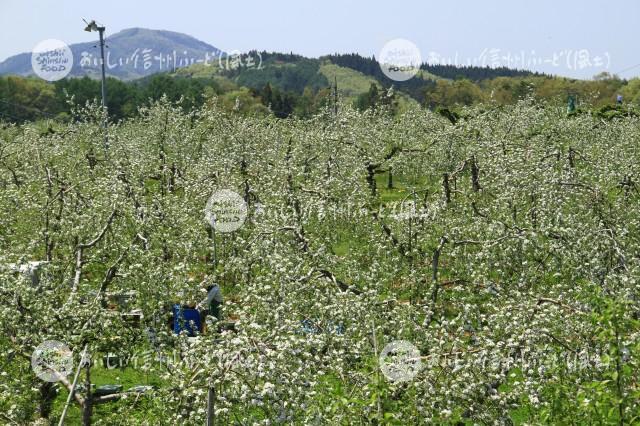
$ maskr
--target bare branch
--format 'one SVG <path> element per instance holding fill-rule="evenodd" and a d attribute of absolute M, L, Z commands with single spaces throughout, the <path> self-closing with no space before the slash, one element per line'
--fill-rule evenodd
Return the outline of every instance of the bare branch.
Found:
<path fill-rule="evenodd" d="M 107 222 L 98 235 L 95 239 L 87 243 L 82 243 L 77 246 L 83 249 L 90 248 L 96 245 L 103 238 L 110 226 L 117 213 L 117 209 L 114 209 L 107 221 Z"/>

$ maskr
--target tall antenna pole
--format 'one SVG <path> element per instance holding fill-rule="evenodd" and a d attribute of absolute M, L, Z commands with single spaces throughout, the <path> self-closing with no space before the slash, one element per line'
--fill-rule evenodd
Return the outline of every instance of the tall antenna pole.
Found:
<path fill-rule="evenodd" d="M 101 66 L 101 79 L 102 107 L 105 115 L 104 122 L 104 140 L 105 150 L 109 149 L 108 137 L 107 133 L 108 115 L 106 100 L 106 83 L 105 70 L 104 39 L 104 35 L 105 27 L 101 26 L 97 28 L 99 34 L 100 43 L 101 59 L 102 59 Z"/>
<path fill-rule="evenodd" d="M 101 58 L 101 93 L 102 95 L 101 104 L 104 115 L 104 121 L 103 125 L 104 129 L 104 138 L 105 154 L 109 147 L 107 131 L 108 120 L 108 116 L 106 94 L 105 56 L 104 53 L 105 42 L 104 37 L 105 26 L 98 26 L 94 20 L 88 23 L 85 19 L 86 26 L 84 30 L 88 32 L 97 31 L 99 34 L 99 39 Z"/>

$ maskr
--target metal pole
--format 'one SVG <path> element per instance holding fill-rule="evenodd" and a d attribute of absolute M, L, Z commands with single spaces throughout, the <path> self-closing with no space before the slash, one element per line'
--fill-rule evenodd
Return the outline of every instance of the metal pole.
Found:
<path fill-rule="evenodd" d="M 213 218 L 212 221 L 212 227 L 213 247 L 213 257 L 214 275 L 217 268 L 217 254 L 216 239 L 215 222 L 215 218 Z"/>
<path fill-rule="evenodd" d="M 107 151 L 109 147 L 107 133 L 107 124 L 108 116 L 106 96 L 106 83 L 105 70 L 104 39 L 104 35 L 105 27 L 103 26 L 97 28 L 99 33 L 100 46 L 102 62 L 101 67 L 101 86 L 102 100 L 101 104 L 105 114 L 104 125 L 104 142 L 105 148 Z"/>
<path fill-rule="evenodd" d="M 206 426 L 213 426 L 215 423 L 215 388 L 211 384 L 208 389 L 207 408 L 207 417 Z"/>
<path fill-rule="evenodd" d="M 81 369 L 85 360 L 88 347 L 89 346 L 85 344 L 81 357 L 79 365 L 74 377 L 72 385 L 68 395 L 67 400 L 62 413 L 59 421 L 58 426 L 62 426 L 64 424 L 64 420 L 66 416 L 69 405 L 75 391 Z"/>

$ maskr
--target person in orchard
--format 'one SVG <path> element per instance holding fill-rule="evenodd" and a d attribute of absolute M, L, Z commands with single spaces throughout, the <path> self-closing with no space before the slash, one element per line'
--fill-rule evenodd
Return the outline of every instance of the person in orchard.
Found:
<path fill-rule="evenodd" d="M 213 279 L 210 275 L 205 278 L 207 296 L 195 307 L 200 311 L 203 322 L 208 315 L 214 316 L 217 320 L 221 320 L 221 306 L 223 302 L 223 299 L 220 287 L 217 283 L 213 282 Z"/>

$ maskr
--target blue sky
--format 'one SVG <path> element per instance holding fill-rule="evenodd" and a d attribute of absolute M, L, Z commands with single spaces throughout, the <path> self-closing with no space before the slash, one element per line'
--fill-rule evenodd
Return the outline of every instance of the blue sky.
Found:
<path fill-rule="evenodd" d="M 30 50 L 42 40 L 52 38 L 63 40 L 68 44 L 93 40 L 96 35 L 84 32 L 82 18 L 95 19 L 107 26 L 107 36 L 125 28 L 140 27 L 184 32 L 226 51 L 252 49 L 299 53 L 310 57 L 336 52 L 357 52 L 364 55 L 377 55 L 385 42 L 397 38 L 409 39 L 419 47 L 423 58 L 446 63 L 510 66 L 587 79 L 602 71 L 617 73 L 622 77 L 629 78 L 640 75 L 640 50 L 637 45 L 640 38 L 640 0 L 601 1 L 585 0 L 540 0 L 533 2 L 499 0 L 415 1 L 387 0 L 383 1 L 325 0 L 313 2 L 283 0 L 235 1 L 163 1 L 112 0 L 100 2 L 92 0 L 0 0 L 0 59 Z"/>

